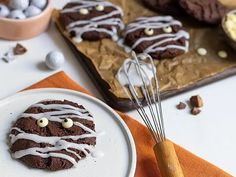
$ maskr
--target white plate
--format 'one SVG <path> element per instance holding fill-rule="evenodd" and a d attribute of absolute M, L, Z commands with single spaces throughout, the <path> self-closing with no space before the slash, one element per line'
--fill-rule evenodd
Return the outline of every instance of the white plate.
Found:
<path fill-rule="evenodd" d="M 133 177 L 135 172 L 136 162 L 136 156 L 135 145 L 130 132 L 128 128 L 121 118 L 111 108 L 101 101 L 95 98 L 79 92 L 63 89 L 36 89 L 33 90 L 22 92 L 0 101 L 0 115 L 1 119 L 0 124 L 0 176 L 5 177 L 49 177 L 63 177 L 67 176 L 72 177 Z M 8 150 L 9 148 L 7 144 L 7 137 L 10 128 L 18 116 L 31 105 L 37 102 L 46 99 L 67 99 L 82 105 L 90 111 L 94 117 L 97 132 L 105 131 L 104 135 L 97 138 L 96 150 L 101 151 L 106 155 L 100 158 L 96 158 L 89 157 L 79 162 L 78 167 L 67 170 L 64 170 L 56 172 L 49 172 L 42 170 L 34 169 L 30 169 L 23 165 L 22 163 L 12 159 Z"/>

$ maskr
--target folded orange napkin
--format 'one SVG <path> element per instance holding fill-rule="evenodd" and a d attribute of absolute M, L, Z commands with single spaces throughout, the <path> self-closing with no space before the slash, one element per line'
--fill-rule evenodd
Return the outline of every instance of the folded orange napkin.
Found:
<path fill-rule="evenodd" d="M 137 165 L 135 177 L 161 177 L 160 173 L 157 167 L 155 156 L 153 150 L 154 142 L 151 136 L 146 127 L 141 124 L 135 120 L 123 113 L 118 112 L 120 116 L 121 116 L 128 126 L 133 136 L 136 145 L 137 155 Z M 181 165 L 184 173 L 185 177 L 232 177 L 230 175 L 213 165 L 198 157 L 177 145 L 175 145 L 175 149 Z M 27 88 L 27 89 L 44 88 L 63 88 L 70 89 L 82 92 L 89 94 L 89 92 L 80 86 L 72 80 L 63 72 L 59 72 L 55 74 Z"/>

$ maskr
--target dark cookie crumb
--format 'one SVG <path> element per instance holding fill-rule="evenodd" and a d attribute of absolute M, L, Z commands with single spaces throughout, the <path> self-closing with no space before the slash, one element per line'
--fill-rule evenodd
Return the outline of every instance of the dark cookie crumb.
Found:
<path fill-rule="evenodd" d="M 21 44 L 19 43 L 18 42 L 13 50 L 14 55 L 22 55 L 26 53 L 27 51 L 27 49 Z"/>
<path fill-rule="evenodd" d="M 198 108 L 195 107 L 191 109 L 191 114 L 193 115 L 197 115 L 201 113 L 201 110 Z"/>
<path fill-rule="evenodd" d="M 190 99 L 190 103 L 192 107 L 197 107 L 198 108 L 203 107 L 203 99 L 198 95 L 194 96 L 193 95 Z"/>
<path fill-rule="evenodd" d="M 176 107 L 177 109 L 182 110 L 186 108 L 186 104 L 182 102 L 180 102 Z"/>

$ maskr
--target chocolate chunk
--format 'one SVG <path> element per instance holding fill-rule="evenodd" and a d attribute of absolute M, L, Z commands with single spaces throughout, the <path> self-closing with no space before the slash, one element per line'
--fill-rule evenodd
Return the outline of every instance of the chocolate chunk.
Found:
<path fill-rule="evenodd" d="M 22 55 L 26 53 L 27 51 L 27 49 L 22 45 L 18 43 L 17 43 L 14 49 L 13 48 L 14 55 Z"/>
<path fill-rule="evenodd" d="M 199 21 L 204 22 L 210 24 L 218 24 L 220 23 L 222 18 L 225 13 L 225 7 L 217 0 L 179 0 L 179 3 L 182 8 L 186 11 L 186 13 L 193 17 Z"/>
<path fill-rule="evenodd" d="M 198 108 L 195 107 L 191 109 L 191 114 L 193 115 L 197 115 L 202 112 L 201 111 L 199 108 Z"/>
<path fill-rule="evenodd" d="M 176 107 L 178 108 L 176 109 L 182 110 L 186 108 L 186 104 L 182 102 L 180 102 Z"/>
<path fill-rule="evenodd" d="M 90 150 L 96 143 L 96 137 L 92 135 L 90 131 L 95 132 L 95 126 L 93 118 L 90 114 L 82 105 L 66 100 L 62 101 L 58 100 L 49 100 L 47 101 L 42 101 L 29 107 L 19 118 L 14 124 L 10 132 L 10 152 L 12 153 L 12 157 L 17 159 L 30 167 L 49 170 L 53 171 L 71 168 L 73 164 L 86 157 L 86 154 L 90 154 Z M 73 121 L 73 126 L 63 126 L 64 119 L 69 119 Z M 22 151 L 20 150 L 25 150 L 25 154 L 19 156 L 14 153 Z M 35 150 L 29 151 L 33 148 L 38 148 Z M 86 117 L 84 119 L 80 116 Z M 82 139 L 80 135 L 84 136 Z M 85 136 L 89 134 L 91 136 Z"/>
<path fill-rule="evenodd" d="M 203 107 L 203 102 L 202 98 L 198 95 L 194 96 L 193 95 L 190 99 L 190 103 L 192 107 L 198 107 L 196 108 Z"/>

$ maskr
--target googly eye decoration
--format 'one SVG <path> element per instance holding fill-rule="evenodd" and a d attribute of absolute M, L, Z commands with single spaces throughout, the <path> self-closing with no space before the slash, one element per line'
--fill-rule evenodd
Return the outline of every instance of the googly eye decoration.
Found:
<path fill-rule="evenodd" d="M 62 123 L 62 126 L 67 129 L 72 127 L 73 125 L 74 124 L 72 119 L 66 118 L 68 119 L 64 119 Z"/>
<path fill-rule="evenodd" d="M 154 34 L 154 30 L 151 28 L 145 28 L 144 33 L 149 36 L 153 35 Z"/>
<path fill-rule="evenodd" d="M 47 118 L 42 118 L 37 120 L 37 125 L 42 128 L 43 128 L 47 126 L 49 122 Z"/>

